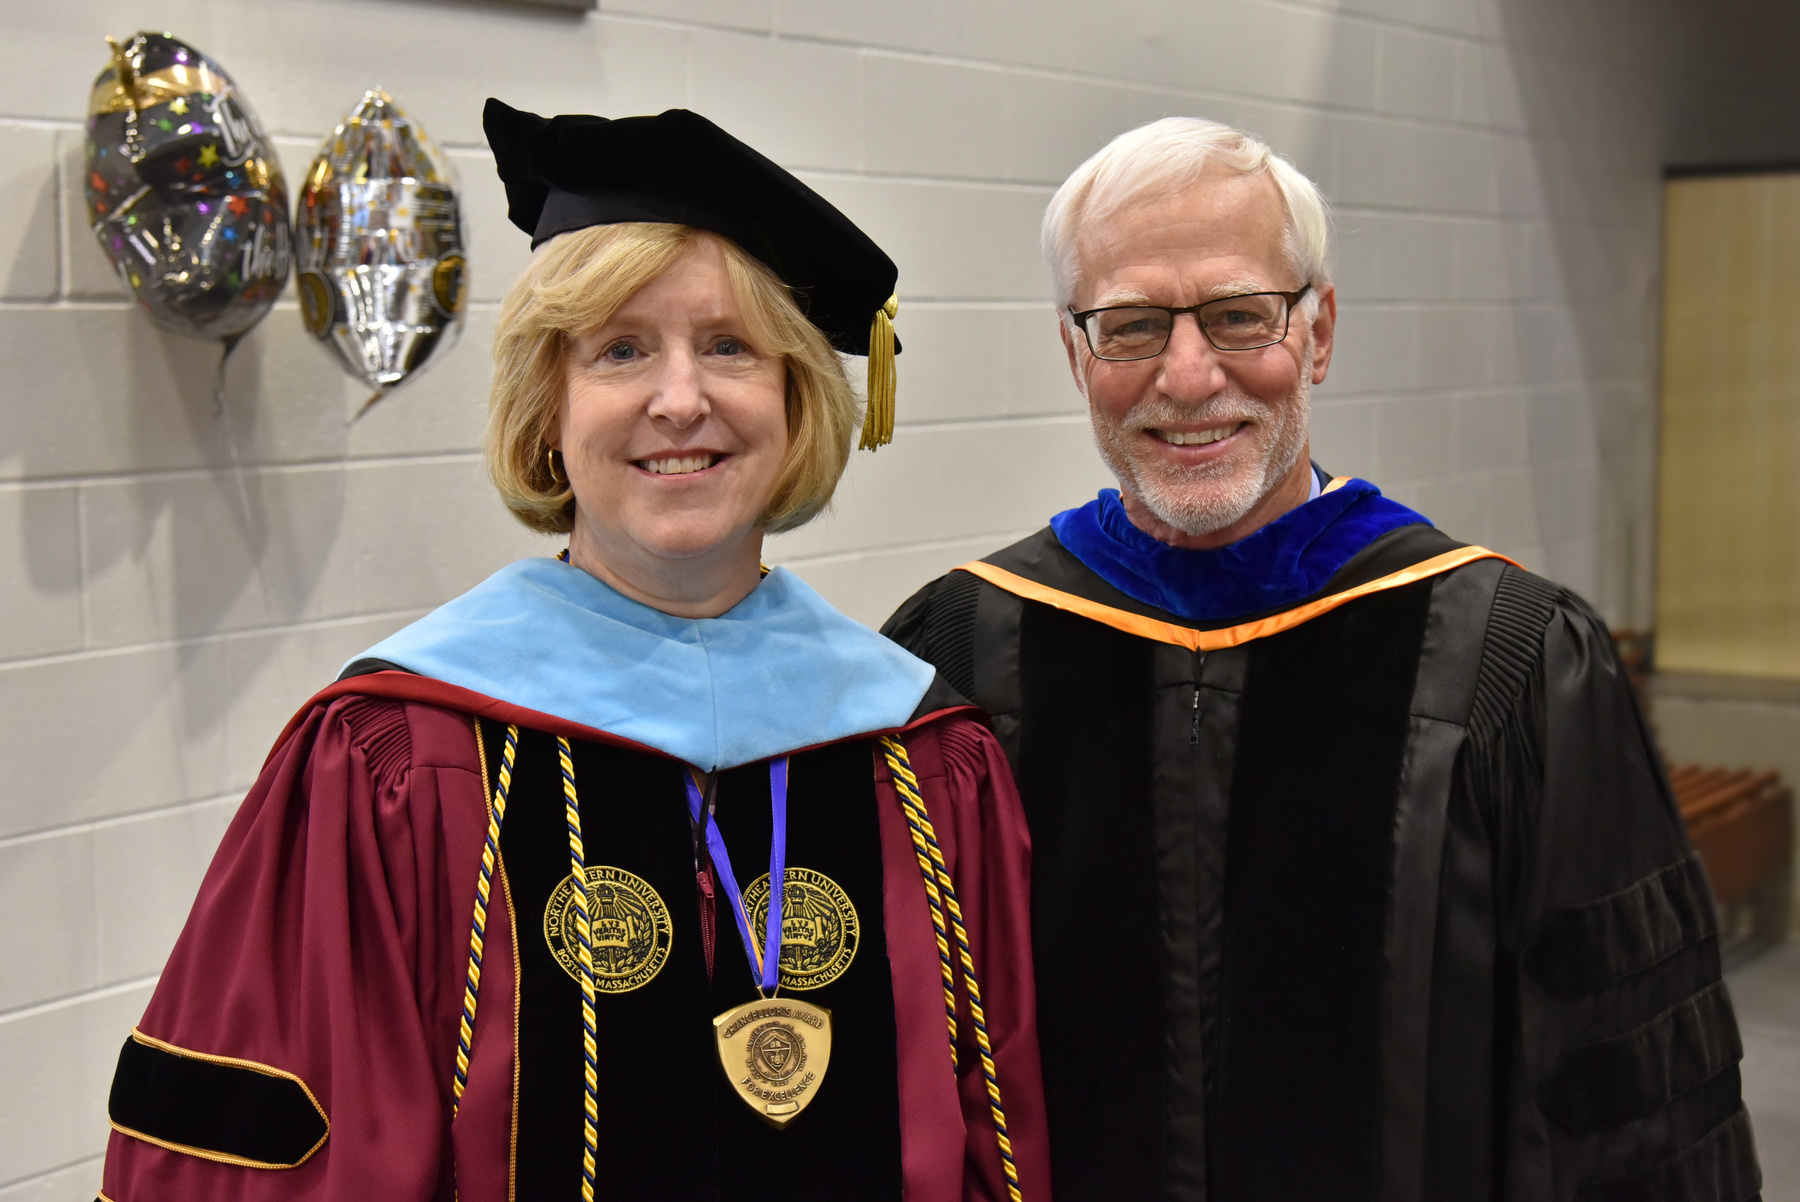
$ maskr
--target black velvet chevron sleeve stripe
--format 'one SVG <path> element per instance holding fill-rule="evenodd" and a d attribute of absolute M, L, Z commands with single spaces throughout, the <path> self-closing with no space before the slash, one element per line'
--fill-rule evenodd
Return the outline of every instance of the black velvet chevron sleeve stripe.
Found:
<path fill-rule="evenodd" d="M 329 1134 L 328 1118 L 311 1092 L 299 1078 L 266 1065 L 191 1052 L 133 1032 L 122 1048 L 109 1099 L 109 1116 L 113 1126 L 124 1134 L 179 1152 L 238 1166 L 265 1169 L 284 1169 L 299 1166 L 325 1144 Z"/>
<path fill-rule="evenodd" d="M 1540 1093 L 1540 1105 L 1559 1126 L 1573 1134 L 1586 1134 L 1640 1119 L 1730 1070 L 1741 1060 L 1743 1051 L 1723 982 L 1716 982 L 1629 1032 L 1576 1046 L 1565 1052 Z"/>
<path fill-rule="evenodd" d="M 1750 1202 L 1761 1188 L 1737 1068 L 1743 1050 L 1721 976 L 1710 892 L 1687 838 L 1654 745 L 1604 625 L 1579 599 L 1547 582 L 1509 567 L 1497 587 L 1461 772 L 1491 834 L 1498 944 L 1495 1064 L 1501 1065 L 1498 1157 L 1508 1196 L 1591 1202 Z"/>
<path fill-rule="evenodd" d="M 1583 904 L 1560 908 L 1551 914 L 1526 951 L 1525 966 L 1547 992 L 1562 998 L 1587 994 L 1651 968 L 1682 951 L 1716 937 L 1717 927 L 1704 870 L 1694 854 L 1615 893 Z"/>
<path fill-rule="evenodd" d="M 1580 1193 L 1580 1202 L 1671 1202 L 1678 1199 L 1711 1200 L 1750 1200 L 1759 1197 L 1760 1179 L 1747 1112 L 1741 1109 L 1682 1155 L 1643 1171 L 1585 1186 Z"/>

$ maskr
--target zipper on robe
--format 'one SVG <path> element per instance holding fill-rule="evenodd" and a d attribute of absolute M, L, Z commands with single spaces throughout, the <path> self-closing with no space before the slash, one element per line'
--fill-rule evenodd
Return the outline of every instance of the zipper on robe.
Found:
<path fill-rule="evenodd" d="M 715 887 L 712 864 L 708 863 L 697 871 L 701 934 L 709 983 L 712 981 L 714 969 L 714 953 L 716 938 L 716 920 Z"/>
<path fill-rule="evenodd" d="M 1190 745 L 1198 746 L 1200 742 L 1201 710 L 1201 681 L 1206 652 L 1195 650 L 1194 655 L 1192 717 L 1190 736 Z"/>

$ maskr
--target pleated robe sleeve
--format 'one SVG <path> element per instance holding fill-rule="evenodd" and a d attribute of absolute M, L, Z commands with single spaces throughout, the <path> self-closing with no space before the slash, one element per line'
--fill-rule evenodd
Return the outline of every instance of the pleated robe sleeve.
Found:
<path fill-rule="evenodd" d="M 1051 1195 L 1048 1140 L 1038 1048 L 1029 914 L 1030 844 L 1021 804 L 1005 756 L 988 728 L 960 713 L 911 729 L 902 736 L 957 895 L 974 965 L 1010 1149 L 1025 1202 L 1047 1202 Z M 899 1044 L 903 1172 L 907 1202 L 1003 1202 L 1010 1197 L 966 979 L 958 967 L 956 978 L 957 1037 L 952 1055 L 939 952 L 914 842 L 887 769 L 878 753 L 876 770 L 884 857 L 886 933 L 892 965 Z M 947 930 L 952 961 L 960 965 L 955 936 Z"/>
<path fill-rule="evenodd" d="M 116 1202 L 185 1202 L 371 1198 L 402 1202 L 452 1198 L 451 1087 L 480 848 L 485 838 L 486 800 L 470 718 L 430 706 L 350 695 L 313 707 L 278 745 L 225 835 L 138 1030 L 185 1057 L 225 1057 L 303 1081 L 329 1125 L 327 1137 L 294 1168 L 253 1167 L 114 1130 L 105 1163 L 104 1196 Z M 511 966 L 504 903 L 497 883 L 486 994 L 492 1011 L 476 1029 L 476 1057 L 495 1071 L 472 1076 L 462 1118 L 474 1107 L 494 1113 L 456 1138 L 463 1198 L 506 1198 L 510 1097 Z M 137 1091 L 134 1110 L 174 1130 L 200 1133 L 229 1119 L 244 1139 L 287 1118 L 217 1097 L 187 1096 L 123 1068 L 114 1086 L 115 1129 L 123 1088 Z"/>
<path fill-rule="evenodd" d="M 1509 568 L 1497 592 L 1469 739 L 1460 762 L 1448 862 L 1449 892 L 1468 913 L 1448 913 L 1439 934 L 1439 974 L 1454 973 L 1456 960 L 1492 959 L 1492 991 L 1440 995 L 1434 1002 L 1438 1158 L 1427 1195 L 1588 1202 L 1747 1202 L 1759 1194 L 1760 1178 L 1739 1082 L 1740 1041 L 1721 973 L 1717 925 L 1705 873 L 1689 843 L 1656 748 L 1603 622 L 1574 595 Z"/>

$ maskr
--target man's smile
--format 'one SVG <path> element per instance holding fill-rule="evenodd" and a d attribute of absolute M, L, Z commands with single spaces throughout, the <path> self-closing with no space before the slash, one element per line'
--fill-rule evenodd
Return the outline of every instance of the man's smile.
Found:
<path fill-rule="evenodd" d="M 1216 443 L 1232 436 L 1248 426 L 1248 422 L 1234 421 L 1198 430 L 1175 430 L 1149 427 L 1145 432 L 1159 441 L 1176 446 L 1198 446 Z"/>

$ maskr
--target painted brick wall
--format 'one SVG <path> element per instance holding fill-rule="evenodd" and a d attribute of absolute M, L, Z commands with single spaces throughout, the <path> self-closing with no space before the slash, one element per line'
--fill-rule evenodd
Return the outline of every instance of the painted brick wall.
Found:
<path fill-rule="evenodd" d="M 449 0 L 68 0 L 6 7 L 0 26 L 13 50 L 0 77 L 0 797 L 0 1065 L 0 1202 L 92 1198 L 105 1136 L 104 1099 L 117 1046 L 143 1006 L 217 838 L 287 715 L 348 657 L 513 558 L 553 548 L 513 526 L 485 487 L 476 455 L 495 302 L 527 252 L 509 225 L 477 122 L 486 94 L 538 111 L 640 112 L 692 105 L 799 172 L 887 246 L 901 267 L 900 433 L 894 447 L 856 460 L 834 514 L 770 548 L 851 613 L 872 624 L 931 575 L 1029 531 L 1106 483 L 1056 339 L 1035 232 L 1044 203 L 1064 174 L 1115 132 L 1170 112 L 1212 116 L 1257 130 L 1319 180 L 1337 206 L 1342 326 L 1330 381 L 1317 392 L 1315 455 L 1334 471 L 1371 477 L 1463 539 L 1486 542 L 1587 591 L 1616 618 L 1643 618 L 1661 129 L 1653 37 L 1622 18 L 1638 9 L 1518 0 L 900 0 L 620 0 L 589 16 Z M 473 231 L 474 310 L 455 352 L 353 427 L 345 421 L 362 395 L 304 335 L 290 294 L 232 360 L 226 414 L 213 411 L 213 349 L 157 333 L 125 300 L 85 225 L 79 184 L 83 106 L 105 44 L 144 26 L 174 31 L 223 62 L 275 133 L 290 182 L 364 87 L 382 84 L 452 151 Z"/>

